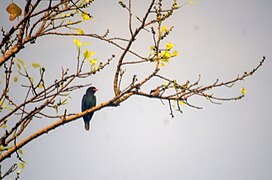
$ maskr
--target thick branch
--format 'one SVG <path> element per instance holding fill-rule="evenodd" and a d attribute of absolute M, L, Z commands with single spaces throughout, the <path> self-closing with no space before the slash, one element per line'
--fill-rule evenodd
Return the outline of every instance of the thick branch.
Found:
<path fill-rule="evenodd" d="M 1 162 L 7 158 L 9 158 L 14 152 L 22 147 L 31 141 L 39 137 L 44 134 L 49 132 L 60 126 L 71 122 L 76 120 L 76 119 L 80 118 L 90 112 L 98 111 L 99 110 L 107 106 L 112 106 L 117 99 L 120 100 L 117 102 L 124 101 L 133 94 L 125 94 L 127 95 L 123 95 L 123 97 L 117 97 L 117 96 L 111 100 L 100 104 L 96 106 L 81 113 L 76 114 L 69 117 L 64 117 L 52 124 L 46 127 L 41 129 L 35 133 L 29 136 L 20 142 L 19 142 L 14 146 L 7 151 L 2 155 L 0 157 L 0 162 Z"/>

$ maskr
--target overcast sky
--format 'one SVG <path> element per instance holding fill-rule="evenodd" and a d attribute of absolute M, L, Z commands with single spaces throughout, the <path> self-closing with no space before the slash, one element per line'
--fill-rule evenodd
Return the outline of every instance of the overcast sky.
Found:
<path fill-rule="evenodd" d="M 241 87 L 245 87 L 247 91 L 246 97 L 240 101 L 224 103 L 220 105 L 211 104 L 203 99 L 193 98 L 196 104 L 202 106 L 202 111 L 183 106 L 183 114 L 176 113 L 174 118 L 170 118 L 168 106 L 164 105 L 159 101 L 140 97 L 133 97 L 117 108 L 109 108 L 96 112 L 91 123 L 91 131 L 86 132 L 81 119 L 66 125 L 28 144 L 24 149 L 24 158 L 27 164 L 21 175 L 21 179 L 57 180 L 61 179 L 72 180 L 76 179 L 85 180 L 181 180 L 272 180 L 272 124 L 271 107 L 272 95 L 271 91 L 272 63 L 272 0 L 266 0 L 196 0 L 196 4 L 183 6 L 165 25 L 169 26 L 174 25 L 174 30 L 167 41 L 172 42 L 179 53 L 179 57 L 172 60 L 163 71 L 164 74 L 183 82 L 187 80 L 195 81 L 200 73 L 203 84 L 213 83 L 216 79 L 227 80 L 254 68 L 265 55 L 267 60 L 259 71 L 253 76 L 241 83 L 237 83 L 232 89 L 226 89 L 217 92 L 227 97 L 239 94 Z M 61 66 L 68 67 L 72 69 L 76 61 L 76 49 L 72 38 L 53 38 L 40 38 L 34 46 L 28 46 L 18 56 L 30 64 L 35 61 L 46 67 L 50 79 L 60 75 L 53 73 L 60 70 Z M 96 32 L 102 34 L 108 29 L 114 35 L 128 36 L 127 13 L 118 5 L 118 1 L 96 1 L 89 11 L 94 17 L 93 21 L 81 27 L 87 32 Z M 98 102 L 102 102 L 112 97 L 112 73 L 116 68 L 112 65 L 106 71 L 93 78 L 88 79 L 85 83 L 91 82 L 98 88 L 97 97 Z M 97 52 L 97 57 L 102 60 L 106 60 L 114 53 L 119 53 L 116 49 L 98 41 L 81 38 L 82 41 L 90 41 L 90 49 Z M 79 92 L 72 94 L 72 100 L 66 108 L 72 112 L 80 112 L 81 98 L 85 92 L 85 88 Z M 134 0 L 133 9 L 138 16 L 142 16 L 149 3 L 145 0 Z M 148 52 L 150 44 L 143 37 L 133 48 L 140 52 Z M 3 9 L 11 2 L 0 0 L 1 12 L 0 24 L 7 27 L 9 22 L 1 18 L 7 16 Z M 52 120 L 47 119 L 40 119 L 31 126 L 30 131 Z M 138 68 L 130 73 L 141 73 Z"/>

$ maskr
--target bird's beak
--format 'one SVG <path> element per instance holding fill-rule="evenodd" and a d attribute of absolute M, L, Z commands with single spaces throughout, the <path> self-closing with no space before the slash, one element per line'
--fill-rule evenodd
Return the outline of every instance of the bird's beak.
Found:
<path fill-rule="evenodd" d="M 96 89 L 95 87 L 95 92 L 98 91 L 97 87 Z"/>

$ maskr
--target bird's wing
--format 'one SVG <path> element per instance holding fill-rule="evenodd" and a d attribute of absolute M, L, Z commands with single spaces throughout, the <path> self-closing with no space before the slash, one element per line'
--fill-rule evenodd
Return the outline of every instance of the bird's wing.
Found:
<path fill-rule="evenodd" d="M 82 107 L 81 105 L 82 112 L 86 110 L 87 108 L 88 110 L 87 105 L 87 99 L 86 94 L 85 94 L 82 99 Z"/>
<path fill-rule="evenodd" d="M 96 98 L 93 94 L 92 101 L 92 107 L 96 106 Z"/>
<path fill-rule="evenodd" d="M 86 104 L 85 105 L 86 109 L 89 109 L 95 106 L 96 104 L 96 97 L 93 95 L 88 95 L 90 96 L 86 96 Z"/>

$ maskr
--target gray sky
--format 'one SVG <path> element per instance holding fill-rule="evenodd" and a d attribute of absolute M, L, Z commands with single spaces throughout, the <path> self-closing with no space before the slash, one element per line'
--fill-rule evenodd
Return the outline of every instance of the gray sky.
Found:
<path fill-rule="evenodd" d="M 167 41 L 174 43 L 176 48 L 179 52 L 179 57 L 171 61 L 164 70 L 164 74 L 176 79 L 180 82 L 193 81 L 198 78 L 198 74 L 202 74 L 202 83 L 212 83 L 218 78 L 222 80 L 227 80 L 255 67 L 265 55 L 267 60 L 259 71 L 244 82 L 236 84 L 235 87 L 217 92 L 227 97 L 239 94 L 243 85 L 247 90 L 247 96 L 240 101 L 224 103 L 218 106 L 207 102 L 203 99 L 194 98 L 193 101 L 205 109 L 199 110 L 183 107 L 184 114 L 175 113 L 175 118 L 171 119 L 168 106 L 162 105 L 160 101 L 139 97 L 133 97 L 117 108 L 109 108 L 96 112 L 93 118 L 90 132 L 85 131 L 81 120 L 68 124 L 32 142 L 24 148 L 24 158 L 28 163 L 22 173 L 21 179 L 56 180 L 60 179 L 103 180 L 113 179 L 120 180 L 136 180 L 140 179 L 153 180 L 237 180 L 272 180 L 272 135 L 271 104 L 272 98 L 271 89 L 272 65 L 271 60 L 272 34 L 272 0 L 228 0 L 200 0 L 194 5 L 187 5 L 179 10 L 165 25 L 175 25 L 174 30 Z M 76 50 L 71 38 L 54 38 L 41 38 L 35 46 L 27 46 L 25 51 L 17 55 L 30 64 L 35 61 L 46 67 L 51 79 L 55 77 L 54 72 L 58 71 L 62 65 L 73 69 L 76 61 Z M 93 22 L 82 27 L 87 32 L 93 30 L 102 34 L 109 28 L 114 35 L 120 34 L 124 36 L 128 34 L 126 13 L 120 7 L 117 1 L 96 1 L 89 12 L 95 17 Z M 99 90 L 97 94 L 98 102 L 103 102 L 112 96 L 112 78 L 109 74 L 115 71 L 115 66 L 110 66 L 105 72 L 84 82 L 92 82 Z M 97 57 L 103 61 L 117 51 L 113 47 L 106 48 L 104 44 L 97 41 L 81 38 L 82 41 L 90 41 L 90 49 L 97 52 Z M 79 112 L 81 98 L 85 91 L 85 88 L 80 93 L 72 94 L 72 99 L 67 109 L 73 112 Z M 140 17 L 148 5 L 144 0 L 133 2 L 134 10 Z M 150 44 L 144 39 L 139 39 L 139 43 L 133 48 L 142 52 L 148 52 Z M 30 130 L 46 124 L 47 119 L 41 119 L 34 123 Z M 6 7 L 9 1 L 0 0 L 1 7 Z M 131 74 L 140 71 L 131 69 Z M 1 25 L 8 22 L 1 19 Z M 0 12 L 3 18 L 5 12 Z"/>

